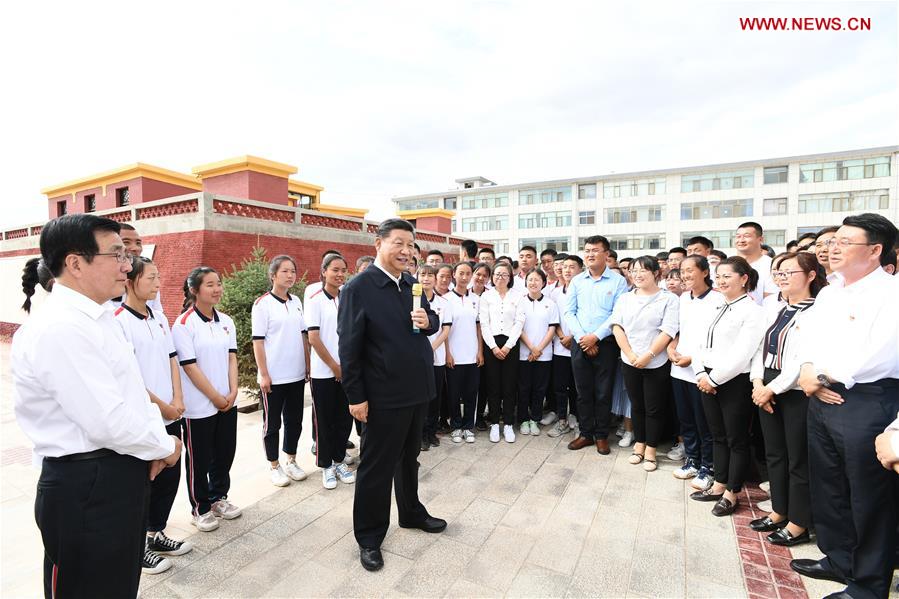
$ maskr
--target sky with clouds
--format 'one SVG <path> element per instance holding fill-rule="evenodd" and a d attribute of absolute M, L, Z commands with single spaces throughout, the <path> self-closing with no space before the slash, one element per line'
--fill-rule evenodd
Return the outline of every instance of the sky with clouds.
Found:
<path fill-rule="evenodd" d="M 368 207 L 371 219 L 392 215 L 391 197 L 453 188 L 455 178 L 482 175 L 502 184 L 897 144 L 897 132 L 897 2 L 505 2 L 317 2 L 274 0 L 263 2 L 18 2 L 2 9 L 0 73 L 4 86 L 0 151 L 6 183 L 0 227 L 43 220 L 47 212 L 40 188 L 138 161 L 186 172 L 193 166 L 241 154 L 254 154 L 300 167 L 296 178 L 324 185 L 323 202 Z M 753 32 L 740 30 L 739 17 L 870 17 L 871 31 Z"/>

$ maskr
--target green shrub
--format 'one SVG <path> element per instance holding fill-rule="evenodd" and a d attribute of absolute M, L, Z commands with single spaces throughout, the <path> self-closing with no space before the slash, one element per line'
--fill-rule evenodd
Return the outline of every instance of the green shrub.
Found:
<path fill-rule="evenodd" d="M 251 312 L 254 301 L 259 297 L 270 290 L 270 282 L 268 276 L 268 261 L 265 248 L 255 247 L 250 258 L 244 260 L 239 267 L 232 264 L 230 271 L 223 275 L 223 297 L 219 307 L 234 320 L 237 332 L 239 386 L 249 393 L 259 398 L 260 394 L 256 377 L 257 373 L 252 344 L 251 325 Z M 305 272 L 295 285 L 290 289 L 290 293 L 301 298 L 306 284 Z"/>

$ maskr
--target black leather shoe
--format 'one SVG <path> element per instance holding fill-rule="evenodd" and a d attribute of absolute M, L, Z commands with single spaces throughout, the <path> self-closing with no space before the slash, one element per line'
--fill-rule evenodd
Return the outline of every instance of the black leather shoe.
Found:
<path fill-rule="evenodd" d="M 378 571 L 384 566 L 383 559 L 380 548 L 370 548 L 360 547 L 360 560 L 362 567 L 369 571 Z"/>
<path fill-rule="evenodd" d="M 839 592 L 830 594 L 824 597 L 824 599 L 854 599 L 848 592 L 844 591 Z"/>
<path fill-rule="evenodd" d="M 774 522 L 769 516 L 753 520 L 749 523 L 749 527 L 754 531 L 759 532 L 770 532 L 779 530 L 786 526 L 788 519 L 785 519 L 779 522 Z"/>
<path fill-rule="evenodd" d="M 734 513 L 737 507 L 737 502 L 733 502 L 723 497 L 721 497 L 712 509 L 712 513 L 714 516 L 721 517 L 730 515 Z"/>
<path fill-rule="evenodd" d="M 723 497 L 723 493 L 712 493 L 711 488 L 704 491 L 696 491 L 690 494 L 690 498 L 697 501 L 704 502 L 716 502 Z"/>
<path fill-rule="evenodd" d="M 821 561 L 809 559 L 793 559 L 790 564 L 791 568 L 800 575 L 812 578 L 832 581 L 845 584 L 847 582 L 844 577 L 826 565 L 822 564 L 823 559 Z"/>
<path fill-rule="evenodd" d="M 428 516 L 425 520 L 417 524 L 409 524 L 399 523 L 400 527 L 404 528 L 419 529 L 425 532 L 432 533 L 439 533 L 445 530 L 447 526 L 447 522 L 445 520 Z"/>
<path fill-rule="evenodd" d="M 436 447 L 440 446 L 440 441 L 436 434 L 432 434 L 429 436 L 428 441 L 430 445 Z"/>
<path fill-rule="evenodd" d="M 479 419 L 476 423 L 476 430 L 481 432 L 486 431 L 488 430 L 488 426 L 484 419 Z"/>
<path fill-rule="evenodd" d="M 768 541 L 775 545 L 790 547 L 808 542 L 810 541 L 810 535 L 808 529 L 799 535 L 793 536 L 785 527 L 774 532 L 767 536 Z"/>
<path fill-rule="evenodd" d="M 348 440 L 347 439 L 346 445 L 346 449 L 353 449 L 355 448 L 355 444 L 352 441 Z"/>

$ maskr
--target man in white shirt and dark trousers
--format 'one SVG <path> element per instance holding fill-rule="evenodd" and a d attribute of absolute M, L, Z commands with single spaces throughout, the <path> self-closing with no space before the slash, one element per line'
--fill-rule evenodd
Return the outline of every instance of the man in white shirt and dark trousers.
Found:
<path fill-rule="evenodd" d="M 181 440 L 167 434 L 158 408 L 150 402 L 134 353 L 103 303 L 123 293 L 131 262 L 119 236 L 120 224 L 91 214 L 73 214 L 49 222 L 43 227 L 40 243 L 42 258 L 56 280 L 53 291 L 40 313 L 30 318 L 14 335 L 11 356 L 17 422 L 34 444 L 34 457 L 43 461 L 36 494 L 35 517 L 44 543 L 44 597 L 135 597 L 138 591 L 144 545 L 149 483 L 165 466 L 176 464 L 181 452 Z"/>
<path fill-rule="evenodd" d="M 818 548 L 826 555 L 822 560 L 796 559 L 790 564 L 799 574 L 846 583 L 847 589 L 830 597 L 887 597 L 897 541 L 897 520 L 899 516 L 899 484 L 894 473 L 883 468 L 875 450 L 875 439 L 899 412 L 899 312 L 896 308 L 897 287 L 895 281 L 880 266 L 898 236 L 896 226 L 883 216 L 868 213 L 845 218 L 841 227 L 830 241 L 829 262 L 842 281 L 824 288 L 818 296 L 815 309 L 803 330 L 799 384 L 810 399 L 808 418 L 810 485 Z"/>

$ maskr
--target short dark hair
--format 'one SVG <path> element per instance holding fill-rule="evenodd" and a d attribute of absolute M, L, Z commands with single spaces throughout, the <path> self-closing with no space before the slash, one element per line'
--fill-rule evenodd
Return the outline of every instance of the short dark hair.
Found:
<path fill-rule="evenodd" d="M 409 221 L 399 218 L 390 218 L 383 221 L 378 225 L 377 236 L 378 238 L 383 239 L 389 237 L 394 230 L 400 230 L 410 232 L 414 237 L 415 231 L 413 226 Z"/>
<path fill-rule="evenodd" d="M 413 245 L 416 250 L 417 250 L 420 254 L 421 248 L 417 242 L 414 242 Z"/>
<path fill-rule="evenodd" d="M 493 256 L 496 257 L 494 250 L 492 248 L 484 247 L 480 248 L 477 255 L 479 256 L 482 254 L 488 253 Z"/>
<path fill-rule="evenodd" d="M 610 249 L 609 252 L 610 257 L 616 260 L 618 259 L 618 253 L 614 249 Z"/>
<path fill-rule="evenodd" d="M 473 267 L 471 263 L 467 261 L 461 261 L 454 263 L 452 266 L 452 272 L 454 277 L 456 272 L 461 266 L 468 266 L 472 271 L 473 273 Z"/>
<path fill-rule="evenodd" d="M 884 266 L 895 263 L 895 255 L 890 251 L 895 247 L 899 230 L 890 220 L 881 215 L 873 213 L 865 213 L 845 217 L 842 224 L 863 229 L 869 244 L 881 246 L 880 257 L 880 265 Z"/>
<path fill-rule="evenodd" d="M 718 257 L 722 260 L 728 259 L 727 258 L 727 256 L 723 251 L 715 249 L 711 249 L 713 250 L 710 250 L 710 255 L 714 255 Z"/>
<path fill-rule="evenodd" d="M 432 249 L 427 253 L 426 257 L 428 257 L 432 255 L 436 255 L 440 257 L 442 259 L 444 258 L 444 254 L 438 249 Z"/>
<path fill-rule="evenodd" d="M 369 263 L 375 263 L 375 258 L 369 255 L 365 255 L 358 258 L 356 262 L 356 268 L 357 270 L 364 264 Z"/>
<path fill-rule="evenodd" d="M 713 282 L 710 275 L 711 271 L 710 265 L 706 257 L 698 254 L 694 254 L 686 257 L 681 264 L 681 268 L 689 261 L 693 261 L 695 265 L 701 272 L 705 272 L 704 281 L 708 287 L 713 287 Z"/>
<path fill-rule="evenodd" d="M 548 255 L 551 256 L 555 257 L 558 252 L 554 249 L 548 248 L 543 250 L 540 254 L 540 258 L 541 258 Z"/>
<path fill-rule="evenodd" d="M 683 254 L 686 256 L 687 252 L 685 248 L 679 246 L 675 246 L 677 247 L 671 248 L 668 252 L 670 258 L 670 254 L 674 253 L 678 253 Z"/>
<path fill-rule="evenodd" d="M 502 255 L 495 259 L 496 262 L 505 261 L 507 261 L 511 266 L 512 262 L 512 258 L 506 255 Z"/>
<path fill-rule="evenodd" d="M 762 251 L 768 254 L 769 257 L 773 258 L 776 254 L 775 250 L 769 245 L 767 244 L 762 244 L 761 247 Z"/>
<path fill-rule="evenodd" d="M 470 239 L 466 239 L 461 242 L 460 247 L 465 251 L 467 258 L 473 259 L 477 256 L 478 246 L 476 241 Z"/>
<path fill-rule="evenodd" d="M 575 254 L 570 254 L 564 259 L 566 260 L 570 260 L 575 262 L 578 264 L 580 268 L 583 268 L 584 264 L 583 259 L 579 256 Z"/>
<path fill-rule="evenodd" d="M 561 252 L 554 255 L 554 262 L 557 261 L 563 261 L 569 257 L 569 253 Z"/>
<path fill-rule="evenodd" d="M 708 238 L 704 236 L 695 236 L 688 239 L 686 245 L 688 246 L 696 244 L 700 244 L 709 249 L 709 250 L 714 249 L 714 243 Z"/>
<path fill-rule="evenodd" d="M 132 230 L 136 231 L 135 227 L 129 223 L 120 223 L 120 226 L 121 230 Z"/>
<path fill-rule="evenodd" d="M 626 262 L 629 263 L 633 261 L 633 258 L 631 257 L 624 257 L 619 260 L 619 266 Z"/>
<path fill-rule="evenodd" d="M 487 270 L 487 275 L 489 279 L 492 275 L 492 269 L 489 264 L 484 262 L 480 262 L 475 264 L 473 268 L 473 274 L 479 270 L 479 269 L 484 268 Z"/>
<path fill-rule="evenodd" d="M 42 227 L 40 239 L 40 249 L 42 258 L 53 277 L 59 277 L 63 272 L 66 256 L 73 254 L 81 255 L 87 262 L 91 262 L 94 256 L 100 251 L 95 236 L 95 232 L 110 232 L 118 234 L 121 230 L 121 224 L 110 219 L 87 213 L 80 213 L 67 215 L 51 220 Z"/>
<path fill-rule="evenodd" d="M 839 226 L 828 226 L 818 231 L 815 237 L 815 240 L 826 234 L 832 233 L 835 234 L 839 230 Z"/>
<path fill-rule="evenodd" d="M 611 249 L 610 244 L 607 238 L 601 235 L 593 235 L 587 237 L 584 241 L 584 247 L 589 244 L 590 245 L 602 245 L 604 250 L 607 251 Z"/>
<path fill-rule="evenodd" d="M 321 255 L 321 259 L 323 259 L 329 255 L 334 254 L 341 255 L 341 252 L 335 249 L 331 248 L 324 251 Z"/>
<path fill-rule="evenodd" d="M 667 260 L 669 256 L 669 253 L 665 251 L 659 251 L 655 256 L 656 259 L 660 261 L 663 260 Z"/>
<path fill-rule="evenodd" d="M 547 276 L 541 269 L 535 269 L 528 273 L 528 274 L 525 278 L 525 287 L 526 283 L 527 277 L 529 277 L 533 274 L 537 274 L 542 280 L 543 287 L 545 287 L 547 283 Z"/>
<path fill-rule="evenodd" d="M 814 240 L 817 236 L 817 232 L 807 232 L 798 237 L 797 242 L 797 243 L 800 242 L 805 239 L 810 239 Z"/>
<path fill-rule="evenodd" d="M 669 271 L 666 277 L 666 279 L 676 278 L 680 279 L 681 277 L 681 272 L 679 268 L 674 268 Z"/>
<path fill-rule="evenodd" d="M 649 270 L 655 274 L 659 273 L 661 269 L 659 262 L 656 257 L 649 255 L 644 255 L 636 258 L 632 261 L 631 266 L 638 265 L 643 268 Z"/>
<path fill-rule="evenodd" d="M 423 274 L 427 274 L 436 275 L 438 271 L 436 267 L 426 264 L 422 264 L 418 270 L 418 276 L 421 276 Z"/>
<path fill-rule="evenodd" d="M 785 247 L 787 252 L 791 252 L 791 248 L 794 248 L 798 246 L 798 241 L 796 240 L 792 240 L 787 243 Z"/>
<path fill-rule="evenodd" d="M 535 256 L 537 255 L 537 251 L 535 247 L 531 245 L 525 245 L 520 248 L 519 253 L 526 251 L 528 251 L 532 252 Z"/>
<path fill-rule="evenodd" d="M 496 272 L 501 268 L 507 269 L 509 276 L 508 283 L 508 287 L 511 288 L 514 286 L 515 279 L 512 265 L 505 262 L 501 262 L 497 261 L 496 265 L 494 267 L 491 277 L 495 276 Z"/>
<path fill-rule="evenodd" d="M 747 228 L 753 228 L 758 236 L 761 237 L 763 236 L 763 230 L 762 226 L 758 223 L 753 221 L 748 221 L 739 225 L 736 229 Z"/>
<path fill-rule="evenodd" d="M 748 279 L 745 289 L 747 293 L 755 290 L 759 281 L 759 275 L 757 271 L 749 265 L 748 261 L 744 258 L 740 256 L 731 256 L 721 262 L 720 266 L 729 266 L 740 276 L 747 275 Z"/>

